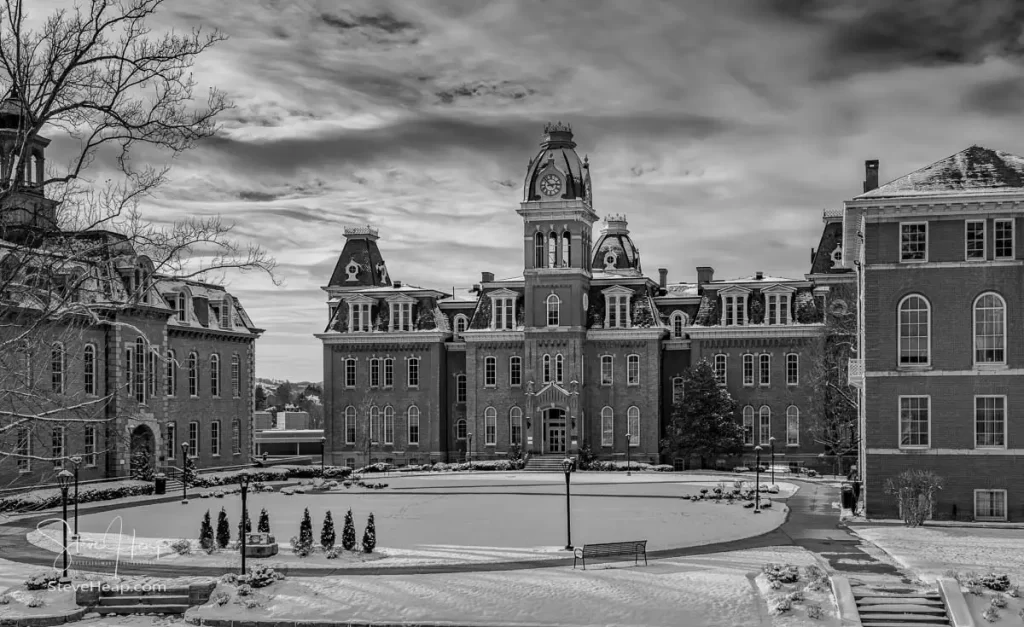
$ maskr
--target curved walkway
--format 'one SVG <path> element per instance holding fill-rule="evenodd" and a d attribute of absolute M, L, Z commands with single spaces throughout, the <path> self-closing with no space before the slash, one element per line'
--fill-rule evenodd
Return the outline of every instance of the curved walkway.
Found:
<path fill-rule="evenodd" d="M 838 514 L 830 505 L 838 497 L 836 488 L 817 483 L 795 481 L 801 488 L 793 495 L 783 500 L 790 509 L 787 518 L 781 526 L 764 534 L 737 540 L 649 552 L 648 559 L 660 559 L 780 546 L 801 546 L 817 553 L 832 547 L 853 547 L 859 542 L 838 521 Z M 491 572 L 547 568 L 569 565 L 573 555 L 567 552 L 564 557 L 506 562 L 385 567 L 371 566 L 336 569 L 282 566 L 280 570 L 291 576 L 310 576 L 319 577 L 335 575 L 355 576 L 360 575 L 422 574 L 468 572 Z M 17 562 L 39 566 L 53 566 L 56 554 L 28 543 L 26 533 L 39 522 L 53 516 L 48 514 L 0 524 L 0 557 Z M 233 570 L 223 567 L 178 565 L 123 561 L 117 564 L 113 561 L 77 558 L 73 567 L 88 571 L 112 571 L 116 565 L 118 574 L 165 577 L 186 576 L 217 576 Z M 89 509 L 90 513 L 126 508 L 132 505 L 123 503 Z"/>

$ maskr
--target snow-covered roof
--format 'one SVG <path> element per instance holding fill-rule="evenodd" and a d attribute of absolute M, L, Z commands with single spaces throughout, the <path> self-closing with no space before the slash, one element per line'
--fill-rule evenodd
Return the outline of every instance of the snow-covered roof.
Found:
<path fill-rule="evenodd" d="M 712 281 L 711 285 L 730 284 L 763 283 L 767 284 L 774 283 L 801 282 L 804 280 L 764 275 L 760 277 L 753 275 L 754 276 L 744 277 L 733 279 Z"/>
<path fill-rule="evenodd" d="M 666 296 L 675 297 L 694 297 L 698 296 L 698 285 L 695 283 L 678 283 L 674 284 L 666 284 Z"/>
<path fill-rule="evenodd" d="M 474 291 L 470 288 L 455 288 L 452 292 L 448 293 L 448 297 L 439 301 L 439 304 L 454 303 L 474 303 L 478 300 L 479 296 L 478 292 Z"/>
<path fill-rule="evenodd" d="M 857 199 L 870 198 L 937 195 L 968 195 L 1019 192 L 1024 192 L 1024 157 L 975 145 L 964 150 L 858 196 Z"/>

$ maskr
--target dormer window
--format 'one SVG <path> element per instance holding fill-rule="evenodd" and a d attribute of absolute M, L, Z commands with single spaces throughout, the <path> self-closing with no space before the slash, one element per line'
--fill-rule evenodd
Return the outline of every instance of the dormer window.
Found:
<path fill-rule="evenodd" d="M 748 324 L 748 307 L 747 307 L 750 290 L 737 286 L 730 286 L 720 291 L 719 294 L 721 298 L 721 325 L 728 326 L 744 325 Z"/>
<path fill-rule="evenodd" d="M 371 304 L 369 300 L 349 302 L 349 332 L 368 332 L 372 330 L 371 313 Z"/>
<path fill-rule="evenodd" d="M 557 327 L 560 323 L 560 313 L 559 309 L 560 305 L 560 300 L 556 294 L 551 294 L 547 297 L 546 306 L 546 310 L 547 326 L 552 327 Z"/>
<path fill-rule="evenodd" d="M 454 340 L 461 340 L 463 334 L 466 330 L 468 325 L 468 321 L 467 317 L 461 314 L 457 314 L 454 319 Z"/>
<path fill-rule="evenodd" d="M 491 293 L 490 296 L 492 300 L 492 313 L 491 328 L 494 330 L 513 330 L 516 328 L 515 313 L 516 293 L 506 289 L 502 289 Z"/>
<path fill-rule="evenodd" d="M 187 297 L 185 293 L 179 292 L 176 298 L 176 314 L 178 322 L 187 322 L 186 305 L 187 307 Z"/>
<path fill-rule="evenodd" d="M 631 328 L 631 321 L 630 300 L 633 294 L 632 290 L 620 286 L 616 286 L 603 291 L 606 300 L 605 323 L 605 328 Z"/>
<path fill-rule="evenodd" d="M 389 326 L 393 331 L 404 332 L 413 330 L 412 313 L 412 308 L 413 302 L 410 300 L 399 300 L 390 302 L 390 322 Z"/>
<path fill-rule="evenodd" d="M 765 322 L 770 325 L 785 325 L 792 323 L 791 308 L 794 289 L 786 286 L 776 285 L 762 289 L 766 303 Z"/>
<path fill-rule="evenodd" d="M 210 326 L 212 327 L 215 323 L 222 326 L 221 321 L 221 307 L 218 305 L 210 305 Z"/>

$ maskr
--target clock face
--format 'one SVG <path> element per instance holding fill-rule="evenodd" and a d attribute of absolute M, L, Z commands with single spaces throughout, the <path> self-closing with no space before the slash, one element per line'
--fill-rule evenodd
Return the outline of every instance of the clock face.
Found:
<path fill-rule="evenodd" d="M 545 196 L 555 196 L 561 189 L 561 180 L 556 174 L 548 174 L 541 180 L 540 189 Z"/>

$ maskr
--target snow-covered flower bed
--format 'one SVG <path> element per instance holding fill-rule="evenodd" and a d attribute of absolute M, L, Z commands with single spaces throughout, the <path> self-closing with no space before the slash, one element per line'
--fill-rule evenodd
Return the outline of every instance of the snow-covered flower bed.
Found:
<path fill-rule="evenodd" d="M 789 564 L 768 563 L 764 565 L 761 572 L 755 577 L 755 583 L 766 604 L 776 626 L 799 627 L 814 625 L 829 625 L 838 623 L 838 615 L 827 575 L 821 568 L 815 565 L 809 565 L 801 567 Z"/>
<path fill-rule="evenodd" d="M 950 570 L 945 575 L 957 580 L 960 585 L 976 625 L 1019 626 L 1024 618 L 1024 601 L 1021 597 L 1021 591 L 1018 584 L 1010 579 L 1009 575 L 993 573 L 980 574 L 972 572 L 959 572 Z"/>
<path fill-rule="evenodd" d="M 78 491 L 78 503 L 85 503 L 110 500 L 132 496 L 147 495 L 154 493 L 154 485 L 151 481 L 125 480 L 92 484 L 80 484 Z M 0 512 L 27 511 L 57 507 L 62 501 L 61 491 L 57 488 L 49 488 L 30 491 L 10 496 L 0 499 Z M 74 503 L 74 496 L 73 491 L 69 496 L 69 503 Z"/>

